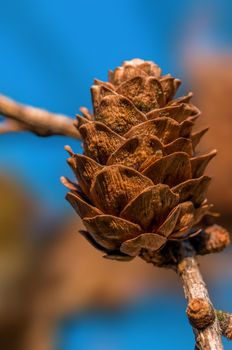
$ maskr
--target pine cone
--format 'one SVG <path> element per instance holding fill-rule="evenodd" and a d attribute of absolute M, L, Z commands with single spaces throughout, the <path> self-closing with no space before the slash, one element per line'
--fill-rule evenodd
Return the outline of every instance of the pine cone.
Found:
<path fill-rule="evenodd" d="M 181 81 L 168 75 L 161 75 L 161 69 L 152 62 L 134 59 L 109 72 L 109 82 L 95 81 L 91 89 L 94 112 L 92 116 L 86 109 L 82 108 L 82 116 L 77 116 L 77 127 L 83 139 L 84 155 L 76 154 L 68 147 L 71 156 L 68 161 L 79 183 L 75 184 L 66 179 L 64 182 L 70 191 L 67 195 L 67 199 L 82 219 L 87 231 L 82 232 L 93 245 L 105 252 L 105 257 L 120 260 L 129 260 L 138 255 L 147 257 L 158 252 L 169 242 L 187 239 L 198 232 L 195 228 L 204 215 L 210 214 L 210 206 L 204 198 L 211 178 L 202 174 L 208 163 L 215 155 L 215 150 L 206 155 L 196 156 L 195 148 L 206 131 L 192 132 L 195 121 L 200 114 L 199 110 L 189 102 L 193 94 L 173 99 Z"/>

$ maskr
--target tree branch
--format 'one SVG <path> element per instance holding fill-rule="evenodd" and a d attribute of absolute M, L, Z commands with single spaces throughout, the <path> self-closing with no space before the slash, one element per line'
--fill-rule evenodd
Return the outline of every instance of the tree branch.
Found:
<path fill-rule="evenodd" d="M 16 102 L 11 99 L 7 98 L 6 96 L 0 95 L 0 115 L 4 116 L 6 120 L 0 123 L 0 134 L 11 132 L 26 131 L 30 131 L 40 136 L 62 135 L 70 137 L 77 139 L 81 138 L 79 133 L 73 124 L 74 120 L 67 116 L 59 114 L 52 113 L 42 109 L 23 105 Z"/>
<path fill-rule="evenodd" d="M 226 247 L 230 244 L 230 237 L 229 232 L 219 225 L 213 225 L 201 230 L 198 236 L 192 237 L 188 240 L 176 242 L 171 242 L 159 251 L 153 252 L 145 249 L 141 251 L 140 257 L 147 262 L 159 267 L 171 268 L 177 272 L 181 279 L 187 301 L 188 301 L 187 314 L 191 325 L 192 325 L 196 340 L 196 350 L 222 350 L 221 334 L 225 336 L 229 339 L 232 339 L 232 315 L 224 312 L 220 313 L 214 309 L 209 297 L 207 289 L 200 272 L 198 264 L 196 259 L 196 255 L 203 255 L 222 251 Z"/>
<path fill-rule="evenodd" d="M 219 350 L 223 349 L 221 338 L 221 332 L 217 316 L 216 316 L 211 302 L 208 293 L 207 289 L 200 272 L 195 256 L 195 252 L 189 242 L 183 242 L 181 252 L 181 257 L 180 261 L 177 265 L 177 271 L 182 281 L 183 286 L 186 299 L 188 300 L 188 306 L 187 313 L 193 328 L 196 340 L 196 350 Z M 201 318 L 201 322 L 199 323 L 200 318 Z"/>

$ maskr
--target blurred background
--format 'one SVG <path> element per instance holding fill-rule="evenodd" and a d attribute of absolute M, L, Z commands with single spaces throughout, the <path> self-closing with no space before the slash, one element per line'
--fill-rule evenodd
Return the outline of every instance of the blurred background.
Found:
<path fill-rule="evenodd" d="M 66 190 L 59 182 L 60 175 L 71 176 L 65 161 L 64 145 L 68 144 L 77 152 L 81 152 L 81 144 L 76 141 L 62 137 L 40 138 L 28 133 L 13 133 L 0 136 L 0 341 L 2 350 L 86 350 L 193 349 L 194 339 L 185 315 L 186 304 L 181 286 L 174 273 L 155 268 L 137 260 L 125 264 L 105 260 L 77 234 L 81 224 L 64 198 Z M 210 130 L 202 143 L 202 151 L 218 148 L 219 153 L 208 169 L 208 173 L 213 175 L 209 198 L 221 215 L 219 222 L 229 229 L 232 225 L 231 209 L 232 203 L 232 120 L 230 101 L 232 93 L 232 2 L 228 0 L 179 0 L 175 1 L 143 0 L 81 0 L 0 0 L 0 92 L 21 102 L 72 116 L 76 114 L 80 106 L 91 107 L 89 89 L 95 77 L 106 81 L 108 70 L 120 65 L 122 61 L 137 57 L 154 61 L 160 65 L 165 73 L 170 73 L 183 81 L 179 94 L 195 91 L 194 102 L 204 112 L 197 128 L 210 125 Z M 222 254 L 200 258 L 202 270 L 215 306 L 232 312 L 232 288 L 231 251 L 228 247 Z M 231 349 L 231 344 L 225 341 L 225 349 Z"/>

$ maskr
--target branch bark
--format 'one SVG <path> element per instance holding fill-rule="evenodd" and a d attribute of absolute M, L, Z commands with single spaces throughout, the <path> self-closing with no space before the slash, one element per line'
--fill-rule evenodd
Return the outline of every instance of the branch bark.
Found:
<path fill-rule="evenodd" d="M 81 138 L 79 133 L 73 124 L 74 120 L 66 115 L 52 113 L 47 111 L 43 109 L 27 106 L 20 104 L 13 100 L 3 95 L 0 95 L 0 115 L 4 116 L 6 120 L 0 123 L 0 134 L 11 132 L 26 131 L 24 130 L 30 131 L 40 136 L 62 135 L 70 137 L 77 139 Z"/>
<path fill-rule="evenodd" d="M 188 305 L 193 305 L 196 301 L 200 299 L 207 307 L 209 311 L 206 315 L 206 319 L 208 319 L 208 323 L 205 328 L 199 329 L 193 326 L 193 330 L 195 335 L 196 341 L 196 350 L 222 350 L 223 348 L 221 337 L 221 333 L 218 319 L 214 312 L 212 317 L 209 317 L 212 310 L 214 310 L 205 284 L 201 275 L 197 261 L 195 257 L 195 253 L 193 248 L 188 242 L 184 242 L 182 246 L 181 255 L 182 257 L 177 265 L 177 271 L 181 279 L 183 285 L 185 296 L 188 301 Z M 202 309 L 199 308 L 199 312 L 202 313 Z"/>

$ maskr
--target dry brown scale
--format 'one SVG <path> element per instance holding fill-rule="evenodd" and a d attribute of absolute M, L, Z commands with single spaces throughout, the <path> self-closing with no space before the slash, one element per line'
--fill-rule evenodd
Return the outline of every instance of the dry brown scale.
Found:
<path fill-rule="evenodd" d="M 76 154 L 67 146 L 70 156 L 68 162 L 75 174 L 78 184 L 71 183 L 67 178 L 64 183 L 70 190 L 66 197 L 82 219 L 87 230 L 81 232 L 94 246 L 104 251 L 106 258 L 121 260 L 130 260 L 139 255 L 146 260 L 160 266 L 173 264 L 175 260 L 175 251 L 178 247 L 179 242 L 201 233 L 198 225 L 204 216 L 212 214 L 211 205 L 207 203 L 206 194 L 211 178 L 203 174 L 207 164 L 216 154 L 215 150 L 207 154 L 199 155 L 196 148 L 206 129 L 196 132 L 192 131 L 195 122 L 200 115 L 200 111 L 190 102 L 192 94 L 174 99 L 177 90 L 181 81 L 168 75 L 162 75 L 159 67 L 152 62 L 135 59 L 129 61 L 125 61 L 121 67 L 109 72 L 109 83 L 95 80 L 92 88 L 93 114 L 82 108 L 82 116 L 78 115 L 76 126 L 83 140 L 84 155 Z"/>

